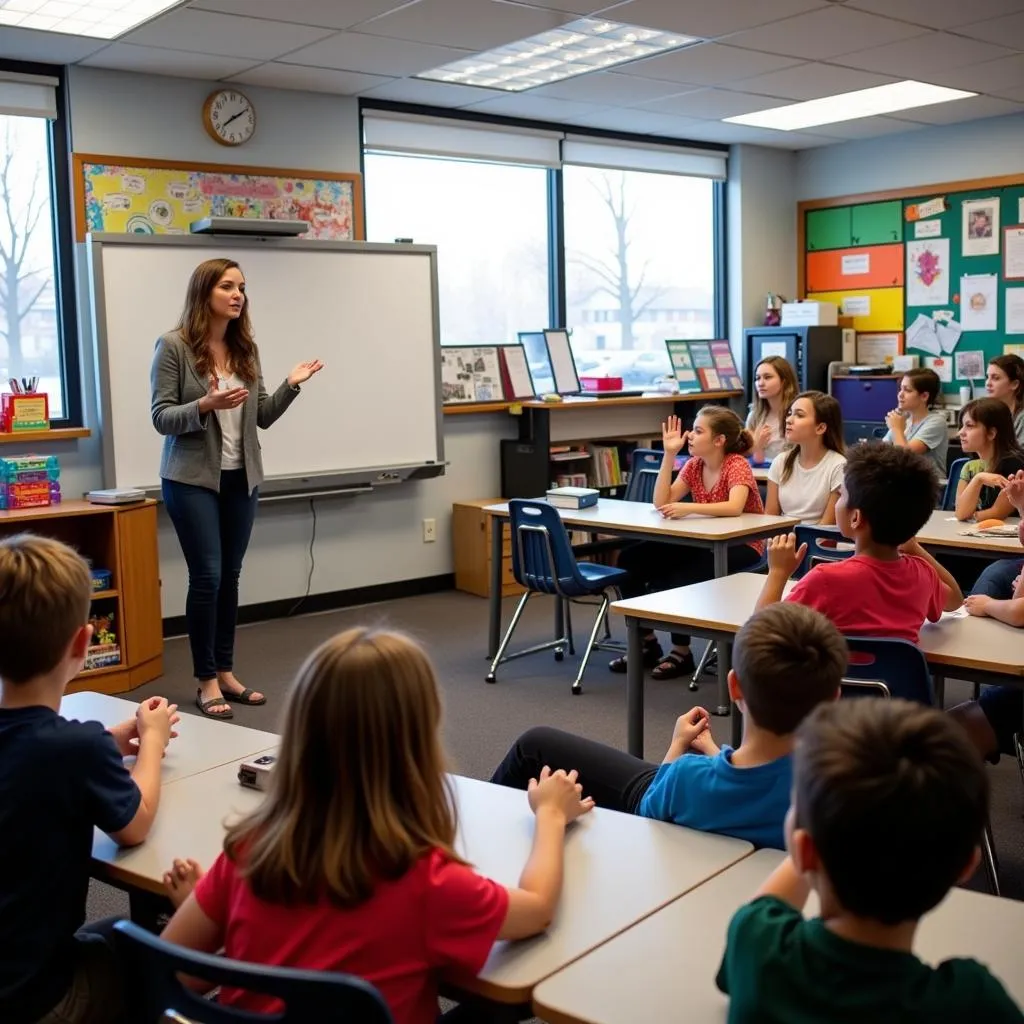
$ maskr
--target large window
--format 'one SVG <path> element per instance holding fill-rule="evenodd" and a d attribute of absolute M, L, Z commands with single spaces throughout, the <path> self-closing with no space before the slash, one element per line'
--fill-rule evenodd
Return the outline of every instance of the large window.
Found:
<path fill-rule="evenodd" d="M 495 344 L 515 341 L 519 331 L 539 330 L 549 325 L 549 292 L 547 170 L 538 167 L 403 155 L 366 153 L 365 162 L 367 240 L 390 243 L 399 237 L 437 246 L 441 337 L 444 344 Z"/>
<path fill-rule="evenodd" d="M 715 278 L 714 182 L 705 178 L 568 165 L 563 170 L 565 244 L 566 316 L 579 373 L 623 378 L 624 387 L 643 387 L 671 371 L 664 342 L 670 338 L 714 338 Z"/>
<path fill-rule="evenodd" d="M 0 65 L 0 390 L 9 391 L 9 378 L 38 378 L 38 389 L 48 394 L 51 419 L 66 425 L 81 424 L 80 390 L 77 378 L 78 359 L 73 326 L 73 301 L 68 301 L 67 320 L 62 310 L 61 280 L 71 281 L 67 243 L 62 258 L 54 209 L 54 195 L 67 197 L 66 150 L 59 135 L 63 129 L 58 117 L 57 79 L 27 74 L 20 68 Z M 58 187 L 54 173 L 64 176 Z M 65 334 L 70 344 L 65 358 Z"/>

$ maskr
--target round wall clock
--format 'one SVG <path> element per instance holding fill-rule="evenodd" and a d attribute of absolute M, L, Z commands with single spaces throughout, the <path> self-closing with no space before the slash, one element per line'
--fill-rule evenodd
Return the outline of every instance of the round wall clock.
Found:
<path fill-rule="evenodd" d="M 225 88 L 211 93 L 205 101 L 202 114 L 204 127 L 209 135 L 220 144 L 228 146 L 239 146 L 253 137 L 256 124 L 254 106 L 247 96 L 235 89 Z"/>

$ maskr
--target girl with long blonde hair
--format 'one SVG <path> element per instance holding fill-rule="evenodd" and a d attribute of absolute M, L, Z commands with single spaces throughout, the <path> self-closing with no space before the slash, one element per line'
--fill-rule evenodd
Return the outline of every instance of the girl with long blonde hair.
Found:
<path fill-rule="evenodd" d="M 527 799 L 537 818 L 534 845 L 517 887 L 508 889 L 475 873 L 456 851 L 457 815 L 440 735 L 441 702 L 434 670 L 425 652 L 405 635 L 356 627 L 327 640 L 305 660 L 287 700 L 280 746 L 265 799 L 256 810 L 228 828 L 223 852 L 206 875 L 191 861 L 176 861 L 164 882 L 178 909 L 162 935 L 170 942 L 248 962 L 355 974 L 376 985 L 398 1024 L 433 1024 L 438 1016 L 437 973 L 445 967 L 478 974 L 495 939 L 521 939 L 545 930 L 561 895 L 565 825 L 591 809 L 594 801 L 583 798 L 575 772 L 543 772 L 531 783 Z M 219 1002 L 245 1010 L 270 1013 L 280 1009 L 275 999 L 224 987 Z"/>

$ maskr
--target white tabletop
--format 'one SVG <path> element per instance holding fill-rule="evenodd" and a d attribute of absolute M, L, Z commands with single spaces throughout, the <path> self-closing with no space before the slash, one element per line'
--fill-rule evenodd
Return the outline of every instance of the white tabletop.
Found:
<path fill-rule="evenodd" d="M 166 784 L 210 769 L 227 762 L 246 758 L 255 751 L 262 750 L 277 743 L 275 734 L 187 714 L 182 714 L 177 730 L 179 735 L 168 744 L 162 767 L 162 781 Z M 64 696 L 59 712 L 66 718 L 97 721 L 107 728 L 134 717 L 139 703 L 100 693 L 84 691 Z"/>
<path fill-rule="evenodd" d="M 799 520 L 792 517 L 745 513 L 738 516 L 722 517 L 691 515 L 679 520 L 664 520 L 652 504 L 601 497 L 595 506 L 583 510 L 556 509 L 566 526 L 599 531 L 627 530 L 632 533 L 648 533 L 657 535 L 664 540 L 689 538 L 694 540 L 719 541 L 757 535 L 798 525 Z M 485 507 L 484 511 L 492 515 L 508 517 L 508 503 L 501 503 Z"/>
<path fill-rule="evenodd" d="M 727 633 L 736 633 L 752 614 L 766 577 L 752 573 L 737 573 L 729 576 L 615 602 L 610 606 L 614 612 L 673 627 L 690 626 L 699 636 L 701 627 Z M 989 618 L 947 614 L 937 623 L 924 623 L 918 644 L 931 665 L 953 668 L 965 668 L 1008 676 L 1024 677 L 1024 631 Z M 796 583 L 790 580 L 786 586 L 786 594 Z"/>
<path fill-rule="evenodd" d="M 979 537 L 963 536 L 962 531 L 973 528 L 976 524 L 956 520 L 954 512 L 938 510 L 933 512 L 928 522 L 917 534 L 917 539 L 923 546 L 939 545 L 995 554 L 1000 557 L 1015 557 L 1024 558 L 1024 549 L 1016 536 L 1010 537 L 984 536 Z M 1019 518 L 1006 519 L 1007 524 L 1019 525 Z"/>
<path fill-rule="evenodd" d="M 725 1024 L 728 998 L 718 991 L 714 981 L 723 954 L 728 923 L 736 910 L 749 899 L 785 856 L 781 852 L 762 850 L 743 860 L 536 986 L 533 1000 L 535 1012 L 550 1024 L 657 1024 L 679 1019 L 696 1024 Z M 1024 1006 L 1024 973 L 1020 968 L 1020 937 L 1024 932 L 1024 903 L 955 888 L 938 908 L 922 920 L 915 943 L 915 953 L 929 964 L 957 956 L 971 956 L 988 965 L 1018 1003 Z M 810 917 L 819 911 L 816 897 L 812 895 L 805 913 Z"/>
<path fill-rule="evenodd" d="M 459 980 L 459 985 L 508 1003 L 527 1001 L 535 983 L 750 853 L 750 843 L 599 808 L 571 827 L 566 839 L 565 887 L 557 917 L 544 935 L 522 943 L 497 943 L 480 977 Z M 225 820 L 254 809 L 263 795 L 239 785 L 235 763 L 164 786 L 154 828 L 146 842 L 130 850 L 118 850 L 108 836 L 98 835 L 93 848 L 94 874 L 155 892 L 161 892 L 161 877 L 175 857 L 191 856 L 207 867 L 221 851 Z M 533 841 L 534 819 L 523 792 L 455 776 L 460 822 L 458 848 L 479 872 L 507 886 L 516 885 Z"/>

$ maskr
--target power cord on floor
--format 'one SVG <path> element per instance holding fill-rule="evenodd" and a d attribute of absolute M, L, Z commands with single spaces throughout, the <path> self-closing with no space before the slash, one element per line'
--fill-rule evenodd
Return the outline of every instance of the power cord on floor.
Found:
<path fill-rule="evenodd" d="M 288 611 L 286 617 L 294 616 L 309 597 L 313 575 L 315 570 L 315 553 L 314 549 L 317 530 L 317 512 L 315 499 L 309 498 L 309 505 L 312 516 L 312 528 L 308 551 L 309 567 L 305 592 Z"/>

